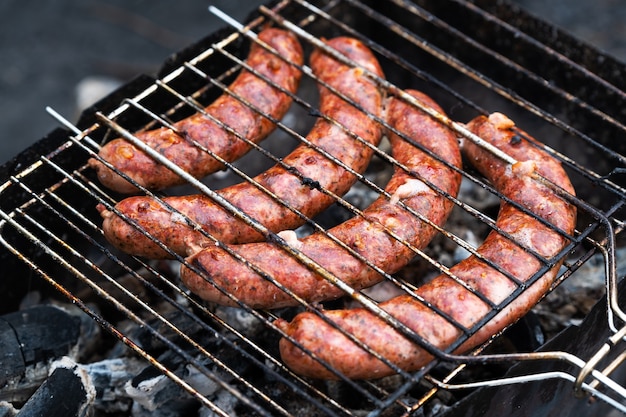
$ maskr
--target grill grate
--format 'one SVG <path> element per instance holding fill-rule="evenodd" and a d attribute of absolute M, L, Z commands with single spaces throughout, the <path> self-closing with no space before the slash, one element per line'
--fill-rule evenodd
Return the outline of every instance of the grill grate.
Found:
<path fill-rule="evenodd" d="M 600 72 L 541 40 L 541 34 L 522 31 L 530 18 L 506 3 L 454 1 L 413 3 L 398 0 L 372 5 L 355 0 L 309 2 L 302 0 L 284 0 L 270 7 L 261 6 L 245 27 L 213 10 L 232 26 L 208 37 L 163 70 L 156 80 L 140 79 L 99 103 L 74 125 L 50 108 L 50 113 L 66 128 L 50 135 L 55 147 L 36 155 L 33 161 L 8 174 L 0 189 L 1 242 L 5 249 L 39 277 L 97 321 L 112 335 L 218 415 L 229 415 L 216 399 L 159 356 L 165 349 L 233 397 L 246 415 L 409 415 L 431 409 L 446 391 L 453 394 L 477 388 L 551 379 L 569 381 L 572 387 L 626 413 L 626 389 L 610 377 L 622 362 L 626 315 L 620 306 L 616 255 L 623 227 L 625 191 L 622 179 L 625 157 L 618 139 L 624 135 L 626 97 L 619 77 Z M 229 172 L 198 181 L 140 142 L 132 132 L 163 126 L 174 127 L 172 122 L 199 110 L 223 91 L 244 64 L 245 49 L 267 21 L 296 33 L 306 50 L 324 46 L 320 39 L 346 34 L 364 41 L 378 56 L 388 79 L 372 78 L 393 95 L 411 87 L 427 92 L 447 110 L 451 120 L 414 100 L 408 99 L 465 138 L 490 147 L 459 123 L 498 109 L 546 144 L 542 149 L 564 164 L 579 197 L 566 196 L 579 210 L 578 228 L 558 257 L 566 259 L 553 289 L 599 253 L 605 265 L 609 337 L 595 354 L 582 357 L 558 350 L 529 353 L 489 353 L 489 344 L 464 357 L 451 353 L 526 289 L 523 285 L 470 330 L 446 318 L 466 333 L 445 351 L 438 350 L 378 307 L 370 298 L 348 286 L 214 192 L 228 181 L 251 181 L 256 172 L 280 161 L 284 143 L 301 144 L 316 112 L 313 73 L 304 66 L 305 79 L 288 116 L 276 122 L 278 129 L 262 146 L 254 145 L 249 155 L 227 166 Z M 189 181 L 190 185 L 176 188 L 171 193 L 202 192 L 350 295 L 327 307 L 359 302 L 428 350 L 437 358 L 419 372 L 409 373 L 397 368 L 398 376 L 369 381 L 320 382 L 302 378 L 283 365 L 276 350 L 281 331 L 272 323 L 278 317 L 290 317 L 299 310 L 320 310 L 300 299 L 301 307 L 259 312 L 239 301 L 241 314 L 254 323 L 254 334 L 225 318 L 226 309 L 205 305 L 179 285 L 175 265 L 185 259 L 172 253 L 176 261 L 149 261 L 124 255 L 105 243 L 96 204 L 112 210 L 121 197 L 102 187 L 86 164 L 105 141 L 122 136 Z M 398 164 L 381 145 L 369 171 L 357 175 L 357 189 L 368 199 L 384 192 L 380 173 Z M 569 364 L 569 369 L 473 379 L 468 369 L 526 362 Z M 470 218 L 483 230 L 496 227 L 490 214 L 461 198 L 448 197 L 463 220 Z M 435 226 L 441 233 L 441 246 L 451 246 L 475 253 L 474 245 L 453 229 Z M 433 249 L 413 249 L 426 270 L 449 272 L 446 264 Z M 363 202 L 351 195 L 335 197 L 340 216 L 362 215 Z M 506 199 L 470 169 L 462 172 L 465 184 L 487 191 L 493 198 Z M 161 345 L 153 350 L 120 322 L 133 322 Z M 418 283 L 379 271 L 400 291 L 412 292 Z M 317 219 L 306 219 L 309 229 L 322 232 L 328 227 Z M 539 279 L 555 263 L 546 263 L 534 278 Z M 504 161 L 515 162 L 509 156 L 492 148 Z M 6 294 L 20 293 L 21 283 Z M 280 284 L 259 270 L 273 285 Z M 158 199 L 163 195 L 143 190 Z M 487 302 L 486 296 L 470 290 Z"/>

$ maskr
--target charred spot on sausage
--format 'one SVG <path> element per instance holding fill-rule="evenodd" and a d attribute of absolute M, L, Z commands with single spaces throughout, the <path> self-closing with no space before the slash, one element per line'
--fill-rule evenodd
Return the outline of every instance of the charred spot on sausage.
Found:
<path fill-rule="evenodd" d="M 514 134 L 509 141 L 510 145 L 515 146 L 519 145 L 522 141 L 522 137 L 518 134 Z"/>

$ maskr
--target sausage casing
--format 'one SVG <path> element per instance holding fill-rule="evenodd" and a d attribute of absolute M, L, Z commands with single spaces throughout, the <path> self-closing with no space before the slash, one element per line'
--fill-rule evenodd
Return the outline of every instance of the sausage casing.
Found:
<path fill-rule="evenodd" d="M 495 113 L 488 118 L 481 116 L 468 123 L 469 129 L 517 160 L 515 165 L 507 164 L 473 143 L 466 141 L 463 150 L 468 159 L 506 196 L 556 228 L 552 228 L 507 202 L 502 202 L 496 224 L 498 229 L 509 235 L 510 239 L 494 229 L 477 250 L 478 254 L 497 265 L 500 271 L 473 255 L 452 267 L 449 272 L 495 304 L 501 303 L 517 286 L 504 272 L 524 283 L 539 271 L 542 264 L 528 249 L 549 260 L 563 250 L 574 230 L 576 219 L 575 207 L 556 195 L 554 191 L 532 178 L 530 174 L 533 170 L 573 195 L 574 191 L 565 172 L 557 161 L 531 143 L 532 139 L 520 141 L 520 133 L 505 116 Z M 357 345 L 312 312 L 298 314 L 291 322 L 278 319 L 276 323 L 287 335 L 349 378 L 368 379 L 383 377 L 394 372 L 392 368 Z M 426 365 L 432 358 L 425 349 L 414 343 L 365 308 L 349 310 L 325 311 L 325 316 L 403 370 L 414 371 Z M 381 308 L 411 329 L 436 348 L 445 350 L 462 335 L 462 330 L 408 293 L 378 304 Z M 416 289 L 416 294 L 468 329 L 491 311 L 489 305 L 445 273 Z M 475 333 L 456 352 L 463 352 L 482 343 L 526 313 L 550 287 L 562 261 L 558 262 Z M 282 360 L 297 373 L 310 377 L 336 379 L 335 375 L 287 339 L 279 341 Z"/>
<path fill-rule="evenodd" d="M 190 140 L 194 140 L 229 162 L 237 159 L 250 150 L 250 146 L 202 113 L 198 113 L 174 123 L 175 131 L 167 127 L 136 133 L 136 137 L 163 155 L 194 177 L 201 178 L 224 167 L 220 162 L 193 144 Z M 292 101 L 290 96 L 251 72 L 243 70 L 229 87 L 233 95 L 224 93 L 208 106 L 205 111 L 252 142 L 258 142 L 264 139 L 275 129 L 275 125 L 266 115 L 278 120 L 286 113 Z M 258 37 L 277 51 L 281 58 L 254 42 L 251 47 L 247 63 L 253 70 L 287 91 L 296 93 L 302 73 L 297 66 L 303 63 L 303 50 L 295 35 L 281 29 L 269 28 L 259 33 Z M 157 190 L 184 183 L 183 179 L 122 138 L 118 138 L 107 143 L 98 152 L 102 158 L 146 188 Z M 93 157 L 88 163 L 96 170 L 101 183 L 111 189 L 121 193 L 137 193 L 137 188 Z M 253 111 L 245 102 L 258 109 Z M 236 99 L 234 95 L 244 100 Z"/>
<path fill-rule="evenodd" d="M 400 241 L 407 241 L 414 248 L 424 248 L 436 234 L 436 229 L 395 202 L 398 198 L 407 206 L 439 226 L 444 224 L 454 204 L 440 192 L 455 196 L 460 186 L 460 174 L 400 137 L 389 132 L 393 156 L 409 170 L 397 167 L 386 188 L 392 199 L 383 194 L 364 211 L 363 216 L 357 216 L 329 230 L 330 234 L 387 273 L 394 273 L 409 262 L 415 255 L 413 249 Z M 206 273 L 197 274 L 183 265 L 181 269 L 181 277 L 186 286 L 203 299 L 222 304 L 234 304 L 231 299 L 215 288 L 213 282 L 252 307 L 266 309 L 283 307 L 296 304 L 296 300 L 219 247 L 211 246 L 189 257 L 187 261 Z M 333 299 L 344 295 L 343 291 L 272 243 L 252 243 L 231 247 L 242 257 L 273 277 L 303 299 L 312 302 Z M 430 117 L 398 99 L 392 98 L 388 106 L 389 124 L 434 153 L 453 166 L 460 167 L 461 157 L 456 138 L 453 132 Z M 354 288 L 366 288 L 382 280 L 382 275 L 338 245 L 323 233 L 317 232 L 294 243 L 300 251 Z M 412 95 L 426 105 L 442 111 L 434 101 L 420 92 L 410 91 Z M 439 192 L 430 188 L 424 181 L 438 188 Z M 385 229 L 390 231 L 397 237 L 392 237 Z"/>
<path fill-rule="evenodd" d="M 327 41 L 329 45 L 360 65 L 352 69 L 318 50 L 313 52 L 310 59 L 312 70 L 317 77 L 356 103 L 359 109 L 325 87 L 320 86 L 320 112 L 330 119 L 319 117 L 307 136 L 308 141 L 331 155 L 356 172 L 364 172 L 374 152 L 365 142 L 377 147 L 382 135 L 382 127 L 373 119 L 382 113 L 383 93 L 376 83 L 363 75 L 362 67 L 382 77 L 383 73 L 375 56 L 365 45 L 353 38 L 341 37 Z M 321 212 L 335 201 L 334 197 L 318 190 L 323 188 L 336 195 L 344 195 L 356 180 L 355 175 L 317 150 L 303 143 L 283 159 L 284 166 L 278 164 L 253 179 L 290 206 L 310 218 Z M 140 226 L 175 252 L 184 255 L 189 249 L 213 243 L 200 232 L 191 228 L 181 215 L 166 208 L 155 199 L 143 196 L 134 196 L 121 201 L 115 206 L 124 216 L 137 222 Z M 263 240 L 263 236 L 227 211 L 209 197 L 203 195 L 165 197 L 167 204 L 184 214 L 222 242 L 241 243 Z M 221 196 L 272 231 L 299 227 L 305 220 L 280 203 L 274 198 L 246 181 L 218 191 Z M 104 232 L 110 243 L 128 253 L 151 258 L 168 258 L 170 254 L 151 241 L 136 228 L 111 212 L 102 210 Z M 294 170 L 300 173 L 302 178 L 295 174 Z"/>

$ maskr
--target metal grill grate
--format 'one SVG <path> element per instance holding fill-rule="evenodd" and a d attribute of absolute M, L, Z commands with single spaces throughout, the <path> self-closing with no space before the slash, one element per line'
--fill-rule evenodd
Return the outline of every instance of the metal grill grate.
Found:
<path fill-rule="evenodd" d="M 463 1 L 435 2 L 420 5 L 399 0 L 373 5 L 354 0 L 315 2 L 285 0 L 271 7 L 261 7 L 245 27 L 222 16 L 233 28 L 214 34 L 182 56 L 179 62 L 164 69 L 157 80 L 142 79 L 106 99 L 74 125 L 50 108 L 50 112 L 66 128 L 51 136 L 61 144 L 10 175 L 1 187 L 1 242 L 6 249 L 103 326 L 110 333 L 220 416 L 229 414 L 203 388 L 159 356 L 164 350 L 175 354 L 182 362 L 235 398 L 241 409 L 254 415 L 411 415 L 429 406 L 444 389 L 448 392 L 546 379 L 567 380 L 575 388 L 625 411 L 626 389 L 610 376 L 621 365 L 626 316 L 619 304 L 616 251 L 620 244 L 625 192 L 621 176 L 626 165 L 619 138 L 624 136 L 624 92 L 620 79 L 585 66 L 516 25 L 522 13 L 502 3 L 481 6 Z M 446 108 L 451 120 L 411 100 L 464 137 L 489 147 L 459 123 L 498 109 L 546 144 L 542 149 L 564 164 L 579 197 L 568 197 L 579 209 L 578 229 L 559 257 L 566 259 L 554 287 L 568 278 L 597 253 L 602 255 L 606 272 L 609 336 L 596 354 L 582 358 L 561 350 L 530 353 L 480 354 L 485 347 L 467 356 L 452 355 L 453 351 L 526 289 L 523 285 L 444 352 L 428 345 L 422 338 L 377 307 L 376 303 L 320 268 L 319 273 L 394 326 L 437 357 L 421 371 L 412 374 L 398 369 L 398 376 L 381 380 L 322 383 L 302 378 L 283 365 L 276 350 L 281 331 L 272 324 L 277 317 L 290 317 L 299 310 L 320 311 L 300 299 L 301 307 L 259 312 L 240 302 L 240 312 L 254 324 L 252 335 L 224 316 L 226 310 L 203 304 L 179 284 L 175 265 L 186 260 L 175 254 L 175 261 L 149 261 L 124 255 L 105 243 L 96 204 L 112 209 L 120 197 L 100 185 L 86 163 L 106 141 L 121 136 L 142 148 L 133 131 L 171 125 L 176 120 L 200 110 L 217 95 L 227 91 L 227 83 L 244 65 L 245 51 L 262 24 L 269 22 L 296 33 L 306 50 L 326 48 L 321 39 L 345 34 L 364 41 L 378 56 L 388 79 L 372 78 L 393 95 L 408 87 L 425 91 Z M 214 192 L 227 181 L 250 181 L 257 170 L 280 161 L 284 145 L 301 143 L 316 111 L 314 88 L 316 80 L 308 67 L 303 67 L 304 87 L 295 95 L 291 113 L 277 124 L 277 133 L 239 162 L 227 163 L 228 177 L 220 174 L 199 182 L 149 148 L 143 150 L 189 181 L 190 186 L 175 188 L 174 193 L 202 192 L 309 266 L 319 268 L 263 226 Z M 466 369 L 527 361 L 571 365 L 567 370 L 537 372 L 511 377 L 485 377 L 472 381 Z M 382 147 L 377 149 L 372 167 L 364 174 L 357 174 L 357 188 L 370 197 L 384 192 L 379 173 L 398 163 Z M 495 227 L 490 214 L 463 200 L 450 197 L 464 220 L 470 218 L 483 230 Z M 446 227 L 441 229 L 441 245 L 475 251 L 473 244 Z M 441 257 L 431 249 L 414 251 L 428 271 L 447 270 Z M 482 189 L 501 201 L 504 197 L 470 169 L 462 172 L 467 186 Z M 362 205 L 350 196 L 334 196 L 342 216 L 362 215 Z M 130 320 L 159 343 L 160 349 L 152 349 L 119 322 Z M 411 292 L 417 284 L 384 274 L 401 291 Z M 327 226 L 307 218 L 311 230 L 324 231 Z M 536 280 L 555 263 L 546 263 L 535 276 Z M 512 163 L 513 159 L 492 148 L 498 156 Z M 249 161 L 262 161 L 250 170 Z M 142 190 L 158 199 L 162 195 Z"/>

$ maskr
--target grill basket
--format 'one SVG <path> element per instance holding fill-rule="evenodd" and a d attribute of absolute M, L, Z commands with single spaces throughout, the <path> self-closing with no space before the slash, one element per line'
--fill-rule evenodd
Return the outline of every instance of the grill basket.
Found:
<path fill-rule="evenodd" d="M 622 310 L 620 252 L 626 194 L 624 190 L 626 113 L 625 66 L 505 2 L 452 0 L 414 2 L 395 0 L 381 2 L 284 0 L 255 10 L 244 26 L 223 17 L 229 25 L 168 59 L 155 78 L 143 74 L 84 112 L 75 125 L 50 109 L 62 126 L 0 169 L 0 255 L 6 271 L 0 285 L 5 298 L 2 314 L 17 310 L 26 295 L 36 291 L 48 302 L 72 302 L 106 330 L 103 351 L 122 343 L 130 348 L 125 355 L 144 360 L 193 399 L 217 415 L 471 415 L 500 415 L 548 405 L 553 409 L 597 415 L 600 409 L 626 412 L 626 391 L 622 369 L 626 315 Z M 178 282 L 178 261 L 151 261 L 122 254 L 105 241 L 96 204 L 110 208 L 123 197 L 101 186 L 87 163 L 107 141 L 120 136 L 136 141 L 132 133 L 165 125 L 194 113 L 220 95 L 241 68 L 249 46 L 262 24 L 269 23 L 296 32 L 307 54 L 324 39 L 345 34 L 362 40 L 377 54 L 386 75 L 383 86 L 419 89 L 434 98 L 454 121 L 466 122 L 477 115 L 500 110 L 545 144 L 545 150 L 563 164 L 577 192 L 578 222 L 553 290 L 585 277 L 591 265 L 601 270 L 605 290 L 595 308 L 580 324 L 568 327 L 539 349 L 524 343 L 512 350 L 505 343 L 511 328 L 475 351 L 461 357 L 442 350 L 424 370 L 371 381 L 317 381 L 299 377 L 282 364 L 278 353 L 279 330 L 271 323 L 278 317 L 292 317 L 298 311 L 318 308 L 313 305 L 261 312 L 242 305 L 238 310 L 204 304 Z M 315 81 L 307 70 L 292 109 L 262 146 L 277 158 L 284 153 L 286 143 L 294 147 L 311 126 L 316 103 Z M 439 237 L 397 278 L 410 280 L 414 275 L 439 273 L 434 266 L 451 263 L 450 253 L 476 244 L 451 221 Z M 464 173 L 464 183 L 483 197 L 457 204 L 452 219 L 472 220 L 478 237 L 487 229 L 492 209 L 502 197 L 469 168 Z M 232 172 L 241 170 L 251 177 L 275 163 L 255 149 L 224 172 L 168 191 L 172 193 L 209 192 L 242 179 Z M 354 189 L 372 197 L 369 182 L 379 183 L 377 172 L 389 166 L 378 157 Z M 313 219 L 324 227 L 353 215 L 340 208 L 336 217 Z M 352 302 L 348 298 L 324 304 L 325 308 L 340 308 Z M 344 197 L 349 204 L 363 204 L 357 191 Z M 235 410 L 223 405 L 223 396 L 232 397 Z M 534 328 L 527 319 L 514 327 Z M 548 388 L 554 395 L 548 399 L 541 393 Z M 496 204 L 479 205 L 481 198 Z"/>

